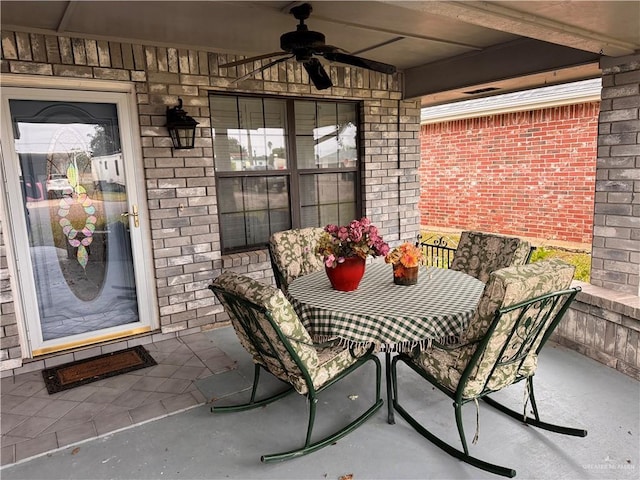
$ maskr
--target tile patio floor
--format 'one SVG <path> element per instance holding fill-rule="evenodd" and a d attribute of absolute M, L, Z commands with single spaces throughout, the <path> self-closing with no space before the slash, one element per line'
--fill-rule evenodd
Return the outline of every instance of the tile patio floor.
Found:
<path fill-rule="evenodd" d="M 1 423 L 2 443 L 1 460 L 3 465 L 20 461 L 38 454 L 158 418 L 202 404 L 207 400 L 196 386 L 195 381 L 235 367 L 235 362 L 230 358 L 204 334 L 200 333 L 144 345 L 159 365 L 103 380 L 52 395 L 48 394 L 40 371 L 1 379 Z"/>
<path fill-rule="evenodd" d="M 354 480 L 377 479 L 479 479 L 500 477 L 472 468 L 441 451 L 414 432 L 397 414 L 395 426 L 386 424 L 386 406 L 360 428 L 333 445 L 307 456 L 281 463 L 266 465 L 259 462 L 260 454 L 289 449 L 303 441 L 307 412 L 304 398 L 295 394 L 259 410 L 213 415 L 205 403 L 213 397 L 230 402 L 248 392 L 253 369 L 248 355 L 240 347 L 230 327 L 146 345 L 159 365 L 52 395 L 47 393 L 39 371 L 1 380 L 2 480 L 27 479 L 254 479 L 336 479 L 351 472 Z M 567 425 L 587 428 L 587 438 L 566 437 L 525 426 L 480 403 L 479 443 L 470 447 L 475 456 L 515 468 L 520 479 L 640 479 L 640 382 L 567 349 L 550 343 L 541 357 L 536 382 L 536 395 L 543 417 Z M 323 393 L 318 407 L 317 434 L 364 410 L 373 397 L 372 368 L 364 367 Z M 453 442 L 456 438 L 451 401 L 406 370 L 400 373 L 401 402 Z M 522 387 L 516 386 L 499 393 L 501 400 L 517 407 L 522 405 Z M 473 436 L 476 418 L 475 408 L 471 403 L 464 411 L 468 439 Z M 276 382 L 267 382 L 267 388 L 277 388 Z"/>

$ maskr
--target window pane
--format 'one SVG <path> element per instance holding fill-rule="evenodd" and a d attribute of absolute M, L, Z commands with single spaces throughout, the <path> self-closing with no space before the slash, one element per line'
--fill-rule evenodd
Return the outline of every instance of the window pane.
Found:
<path fill-rule="evenodd" d="M 337 176 L 336 174 L 326 174 L 324 175 L 317 175 L 316 180 L 318 192 L 318 204 L 328 204 L 336 202 L 339 198 Z"/>
<path fill-rule="evenodd" d="M 295 119 L 296 135 L 304 135 L 313 137 L 313 134 L 316 127 L 316 106 L 315 102 L 305 101 L 295 101 L 294 105 Z"/>
<path fill-rule="evenodd" d="M 246 245 L 245 224 L 245 218 L 243 213 L 237 213 L 233 214 L 220 214 L 221 233 L 222 241 L 225 249 L 241 247 Z"/>
<path fill-rule="evenodd" d="M 315 168 L 315 161 L 316 157 L 315 146 L 314 133 L 316 126 L 316 106 L 315 102 L 303 101 L 294 102 L 295 107 L 296 129 L 296 158 L 298 169 L 308 169 Z"/>
<path fill-rule="evenodd" d="M 241 170 L 242 154 L 240 144 L 238 138 L 238 114 L 237 101 L 236 97 L 214 96 L 209 99 L 210 101 L 212 132 L 214 143 L 214 155 L 215 167 L 217 171 Z"/>
<path fill-rule="evenodd" d="M 287 183 L 288 177 L 284 176 L 271 176 L 267 177 L 266 176 L 269 195 L 269 205 L 271 208 L 278 207 L 284 207 L 288 208 L 289 204 L 288 196 L 289 189 Z"/>
<path fill-rule="evenodd" d="M 296 141 L 297 163 L 299 169 L 307 169 L 316 168 L 315 143 L 313 137 L 296 135 Z"/>
<path fill-rule="evenodd" d="M 238 103 L 240 124 L 240 128 L 247 130 L 256 130 L 264 127 L 264 118 L 262 104 L 262 99 L 256 98 L 239 98 Z"/>
<path fill-rule="evenodd" d="M 250 246 L 257 245 L 263 245 L 267 243 L 270 235 L 269 226 L 269 210 L 257 210 L 246 212 L 247 240 L 246 244 Z"/>
<path fill-rule="evenodd" d="M 352 218 L 347 221 L 341 221 L 338 213 L 339 205 L 334 204 L 332 205 L 323 205 L 319 207 L 320 215 L 320 225 L 324 226 L 331 223 L 334 224 L 342 225 L 346 224 L 354 218 Z"/>
<path fill-rule="evenodd" d="M 245 177 L 242 182 L 243 186 L 243 193 L 244 205 L 246 210 L 259 210 L 267 209 L 268 205 L 267 197 L 264 193 L 266 192 L 266 177 Z"/>
<path fill-rule="evenodd" d="M 212 117 L 212 131 L 216 171 L 228 171 L 280 169 L 286 169 L 286 146 L 287 142 L 285 133 L 286 117 L 286 102 L 282 100 L 264 100 L 264 110 L 262 99 L 250 98 L 240 98 L 233 96 L 212 96 L 210 102 Z"/>
<path fill-rule="evenodd" d="M 344 168 L 353 168 L 357 167 L 357 145 L 356 141 L 357 137 L 357 116 L 356 105 L 352 104 L 338 104 L 338 133 L 337 131 L 338 157 L 340 166 Z"/>
<path fill-rule="evenodd" d="M 318 128 L 316 132 L 317 136 L 316 141 L 316 163 L 318 168 L 336 168 L 338 165 L 338 148 L 336 130 L 336 125 L 335 125 Z"/>
<path fill-rule="evenodd" d="M 265 129 L 265 140 L 266 150 L 264 153 L 267 159 L 267 169 L 283 170 L 289 168 L 287 161 L 288 157 L 287 152 L 287 144 L 286 123 L 287 119 L 286 104 L 285 100 L 273 99 L 264 99 Z"/>
<path fill-rule="evenodd" d="M 238 178 L 222 178 L 218 180 L 218 208 L 220 213 L 229 213 L 242 211 L 244 208 L 242 196 L 242 180 L 239 176 Z"/>
<path fill-rule="evenodd" d="M 237 97 L 221 96 L 214 96 L 210 98 L 212 126 L 214 132 L 218 129 L 239 129 L 238 117 Z"/>
<path fill-rule="evenodd" d="M 355 125 L 357 117 L 357 105 L 348 103 L 338 103 L 337 106 L 337 121 L 338 125 L 343 125 L 349 122 L 353 123 Z"/>
<path fill-rule="evenodd" d="M 355 191 L 355 172 L 348 172 L 337 174 L 310 174 L 300 176 L 301 222 L 304 226 L 323 226 L 329 223 L 345 224 L 354 219 L 356 210 Z"/>
<path fill-rule="evenodd" d="M 278 209 L 270 211 L 270 234 L 281 231 L 291 229 L 291 222 L 290 213 L 287 207 L 286 209 Z"/>
<path fill-rule="evenodd" d="M 356 210 L 356 206 L 355 202 L 351 203 L 342 203 L 338 206 L 339 210 L 339 220 L 338 224 L 343 225 L 347 224 L 353 219 L 357 218 Z"/>
<path fill-rule="evenodd" d="M 264 99 L 265 128 L 277 130 L 277 133 L 284 135 L 286 126 L 286 103 L 284 100 L 274 99 Z"/>
<path fill-rule="evenodd" d="M 340 193 L 340 203 L 351 202 L 355 204 L 356 198 L 355 186 L 356 184 L 356 172 L 343 172 L 339 174 L 338 185 L 338 190 Z"/>
<path fill-rule="evenodd" d="M 218 182 L 219 196 L 219 205 L 222 241 L 225 249 L 249 246 L 262 246 L 267 243 L 270 235 L 275 232 L 291 228 L 288 188 L 285 176 L 252 176 L 250 177 L 220 178 Z"/>
<path fill-rule="evenodd" d="M 318 198 L 316 180 L 316 175 L 302 175 L 299 180 L 300 184 L 300 201 L 302 206 L 315 205 L 318 203 Z"/>
<path fill-rule="evenodd" d="M 320 223 L 320 218 L 317 204 L 311 206 L 303 206 L 301 209 L 301 228 L 320 226 L 325 226 Z"/>
<path fill-rule="evenodd" d="M 317 107 L 317 124 L 318 128 L 331 127 L 334 132 L 337 122 L 337 105 L 333 103 L 328 103 L 318 102 Z"/>
<path fill-rule="evenodd" d="M 337 134 L 338 130 L 337 119 L 337 105 L 333 103 L 326 103 L 318 102 L 317 109 L 318 120 L 317 121 L 317 127 L 314 133 L 317 145 L 316 151 L 318 158 L 317 166 L 320 168 L 334 168 L 338 166 L 338 151 Z"/>

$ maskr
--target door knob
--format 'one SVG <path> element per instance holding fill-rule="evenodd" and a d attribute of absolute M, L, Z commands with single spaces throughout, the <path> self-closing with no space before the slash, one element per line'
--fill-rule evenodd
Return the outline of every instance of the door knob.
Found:
<path fill-rule="evenodd" d="M 139 227 L 139 218 L 138 209 L 137 205 L 133 204 L 131 210 L 133 211 L 129 212 L 125 212 L 120 215 L 123 217 L 129 217 L 129 216 L 133 217 L 134 221 L 134 225 L 135 227 Z"/>

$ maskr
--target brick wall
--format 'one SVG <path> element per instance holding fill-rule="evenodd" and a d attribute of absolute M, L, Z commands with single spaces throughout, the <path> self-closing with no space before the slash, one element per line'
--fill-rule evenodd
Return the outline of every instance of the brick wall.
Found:
<path fill-rule="evenodd" d="M 230 269 L 272 283 L 272 272 L 266 251 L 221 256 L 208 97 L 210 91 L 240 92 L 359 100 L 361 105 L 362 133 L 362 179 L 363 213 L 371 218 L 388 242 L 414 238 L 420 229 L 417 205 L 419 194 L 418 167 L 420 162 L 419 101 L 401 101 L 401 79 L 399 75 L 392 77 L 356 68 L 332 66 L 328 69 L 335 87 L 319 92 L 309 83 L 304 69 L 294 62 L 280 63 L 237 85 L 231 82 L 254 65 L 222 69 L 218 65 L 240 58 L 206 51 L 94 40 L 82 38 L 2 31 L 2 76 L 36 75 L 46 79 L 57 77 L 119 81 L 135 84 L 148 205 L 140 213 L 150 215 L 152 248 L 161 333 L 189 334 L 227 319 L 207 286 L 223 269 Z M 182 97 L 184 109 L 199 122 L 194 150 L 173 151 L 166 127 L 166 106 L 175 106 Z M 2 285 L 3 330 L 2 359 L 19 354 L 19 339 L 15 318 L 10 312 L 14 301 L 4 279 Z M 11 275 L 2 266 L 3 279 Z"/>
<path fill-rule="evenodd" d="M 446 227 L 463 230 L 473 229 L 547 240 L 556 240 L 591 244 L 592 233 L 599 103 L 591 102 L 523 112 L 516 112 L 423 125 L 421 131 L 421 196 L 420 200 L 421 224 L 428 228 Z"/>
<path fill-rule="evenodd" d="M 603 59 L 600 64 L 603 71 L 602 103 L 599 121 L 601 130 L 598 139 L 598 166 L 597 171 L 591 281 L 593 285 L 602 286 L 640 296 L 640 85 L 640 54 L 619 59 Z"/>
<path fill-rule="evenodd" d="M 640 381 L 640 305 L 636 297 L 580 282 L 574 282 L 574 285 L 579 285 L 582 289 L 551 337 L 555 341 Z"/>
<path fill-rule="evenodd" d="M 0 357 L 0 361 L 6 364 L 11 359 L 20 358 L 21 353 L 15 311 L 14 300 L 11 287 L 11 283 L 7 257 L 6 244 L 4 240 L 3 224 L 0 220 L 0 336 L 1 342 Z"/>

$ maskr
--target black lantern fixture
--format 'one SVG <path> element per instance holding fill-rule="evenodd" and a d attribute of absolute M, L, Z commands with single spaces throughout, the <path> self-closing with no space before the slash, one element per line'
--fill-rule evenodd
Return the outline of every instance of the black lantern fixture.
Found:
<path fill-rule="evenodd" d="M 194 148 L 195 132 L 196 127 L 199 123 L 187 114 L 182 108 L 182 100 L 180 97 L 178 106 L 171 108 L 167 107 L 167 124 L 166 126 L 170 134 L 173 143 L 174 149 L 190 149 Z"/>

